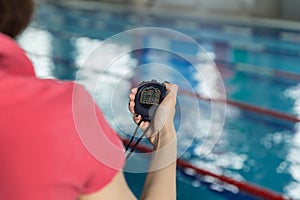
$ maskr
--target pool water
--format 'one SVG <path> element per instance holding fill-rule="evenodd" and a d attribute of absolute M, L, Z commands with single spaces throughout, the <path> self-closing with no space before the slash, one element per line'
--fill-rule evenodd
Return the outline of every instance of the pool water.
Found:
<path fill-rule="evenodd" d="M 42 3 L 38 5 L 34 21 L 18 40 L 34 63 L 37 75 L 42 78 L 55 78 L 63 80 L 71 80 L 75 79 L 77 71 L 91 52 L 105 39 L 128 29 L 142 26 L 167 28 L 179 31 L 193 38 L 202 45 L 217 65 L 223 79 L 226 91 L 227 100 L 258 108 L 279 112 L 294 119 L 300 118 L 300 31 L 292 27 L 261 26 L 237 21 L 212 20 L 189 16 L 183 14 L 175 17 L 167 13 L 135 12 L 106 4 L 99 4 L 87 5 Z M 257 185 L 277 192 L 294 199 L 300 199 L 300 162 L 298 154 L 300 153 L 300 130 L 299 123 L 284 117 L 275 117 L 265 112 L 245 108 L 236 104 L 228 104 L 226 108 L 226 116 L 223 130 L 217 143 L 209 154 L 203 158 L 201 154 L 202 137 L 196 137 L 181 157 L 196 166 L 213 172 Z M 140 50 L 124 56 L 118 60 L 119 68 L 115 68 L 104 75 L 101 90 L 96 92 L 95 99 L 113 127 L 125 138 L 135 128 L 126 109 L 128 91 L 133 83 L 143 79 L 164 78 L 181 86 L 182 83 L 165 71 L 158 73 L 145 67 L 137 67 L 154 62 L 158 62 L 170 66 L 185 78 L 195 91 L 201 84 L 201 80 L 190 63 L 169 53 L 156 50 Z M 190 174 L 188 170 L 178 169 L 178 199 L 255 199 L 255 196 L 247 195 L 235 190 L 228 190 L 220 185 L 199 180 L 198 176 Z M 127 180 L 135 193 L 139 195 L 145 174 L 126 173 Z M 197 99 L 198 106 L 203 122 L 198 130 L 206 129 L 205 120 L 211 116 L 210 102 L 201 99 Z M 194 46 L 170 39 L 169 45 L 182 50 L 186 56 L 198 58 Z M 93 92 L 92 80 L 96 80 L 95 73 L 99 69 L 89 69 L 82 74 L 81 81 L 89 91 Z M 177 110 L 187 113 L 192 113 L 194 108 L 188 109 L 188 105 L 192 98 L 183 93 L 179 93 L 180 105 Z M 118 105 L 115 109 L 120 111 L 121 115 L 111 111 L 111 102 L 106 98 L 116 86 L 116 82 L 119 90 L 115 98 Z M 189 132 L 194 123 L 182 125 L 186 133 L 180 140 L 179 148 L 183 148 L 191 139 Z M 110 46 L 103 54 L 109 58 L 110 54 L 114 54 L 121 48 L 127 48 L 125 43 L 120 46 Z M 194 113 L 188 120 L 196 122 Z M 178 113 L 175 121 L 180 122 L 180 113 Z M 138 68 L 139 73 L 132 73 Z M 102 56 L 97 62 L 101 62 Z"/>

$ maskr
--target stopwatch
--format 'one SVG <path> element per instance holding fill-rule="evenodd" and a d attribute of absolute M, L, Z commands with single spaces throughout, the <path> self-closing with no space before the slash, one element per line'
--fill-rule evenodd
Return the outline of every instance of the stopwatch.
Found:
<path fill-rule="evenodd" d="M 135 100 L 135 108 L 134 106 L 135 114 L 142 115 L 142 121 L 151 121 L 151 116 L 150 111 L 153 106 L 159 105 L 165 97 L 166 95 L 166 88 L 164 84 L 160 83 L 155 80 L 150 80 L 152 81 L 144 81 L 139 84 L 136 96 L 134 102 Z"/>

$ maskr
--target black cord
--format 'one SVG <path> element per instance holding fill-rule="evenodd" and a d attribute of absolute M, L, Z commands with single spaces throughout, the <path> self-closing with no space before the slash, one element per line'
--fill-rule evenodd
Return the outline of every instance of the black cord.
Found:
<path fill-rule="evenodd" d="M 139 138 L 132 148 L 131 149 L 129 153 L 127 154 L 126 159 L 127 161 L 128 159 L 137 146 L 145 135 L 146 135 L 147 129 Z"/>
<path fill-rule="evenodd" d="M 139 127 L 142 122 L 142 120 L 140 120 L 137 125 L 135 130 L 130 140 L 125 149 L 126 153 L 129 148 L 131 144 L 132 143 L 135 136 Z"/>
<path fill-rule="evenodd" d="M 137 141 L 133 146 L 128 154 L 127 153 L 126 160 L 127 160 L 135 149 L 142 139 L 146 134 L 148 131 L 150 127 L 150 125 L 139 138 Z M 126 153 L 128 149 L 132 142 L 134 137 L 135 137 L 137 130 L 142 122 L 144 120 L 141 120 L 138 124 L 136 129 L 132 137 L 131 138 L 130 142 L 127 144 L 126 149 Z"/>

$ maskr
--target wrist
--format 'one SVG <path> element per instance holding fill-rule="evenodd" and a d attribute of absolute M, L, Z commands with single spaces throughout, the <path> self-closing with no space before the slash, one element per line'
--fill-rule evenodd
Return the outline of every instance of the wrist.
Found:
<path fill-rule="evenodd" d="M 151 171 L 155 171 L 166 167 L 172 165 L 176 167 L 177 153 L 177 139 L 175 129 L 170 127 L 170 129 L 165 129 L 157 135 L 157 139 L 155 143 L 153 145 L 153 151 L 151 165 L 149 169 Z"/>
<path fill-rule="evenodd" d="M 177 140 L 176 131 L 174 126 L 170 126 L 168 127 L 164 127 L 158 134 L 156 138 L 156 140 L 154 144 L 153 149 L 156 150 L 163 148 L 168 145 L 170 145 L 171 148 L 176 149 L 177 147 Z"/>

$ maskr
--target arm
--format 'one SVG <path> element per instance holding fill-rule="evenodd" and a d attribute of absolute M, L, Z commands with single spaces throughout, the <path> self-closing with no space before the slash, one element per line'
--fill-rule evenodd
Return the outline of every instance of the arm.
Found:
<path fill-rule="evenodd" d="M 177 145 L 176 134 L 173 122 L 175 113 L 176 96 L 178 87 L 172 84 L 165 84 L 169 93 L 168 94 L 158 108 L 155 113 L 153 121 L 149 124 L 148 122 L 143 122 L 140 127 L 145 130 L 148 129 L 147 135 L 150 141 L 153 145 L 154 152 L 153 153 L 149 168 L 149 172 L 146 178 L 141 197 L 142 200 L 172 200 L 176 199 L 176 151 Z M 101 200 L 99 199 L 108 200 L 132 200 L 136 199 L 127 184 L 122 172 L 119 172 L 109 184 L 104 188 L 94 193 L 86 195 L 82 195 L 78 200 Z M 129 109 L 134 115 L 134 99 L 137 91 L 136 88 L 131 91 L 130 98 Z M 134 119 L 137 123 L 141 118 L 141 116 L 135 116 Z"/>
<path fill-rule="evenodd" d="M 150 134 L 148 136 L 154 147 L 152 157 L 149 168 L 149 172 L 146 178 L 141 198 L 143 200 L 172 200 L 176 199 L 176 176 L 177 144 L 176 133 L 173 121 L 174 120 L 176 99 L 176 95 L 178 89 L 176 85 L 166 84 L 168 90 L 168 94 L 155 112 L 153 121 L 150 125 L 149 130 Z M 140 119 L 134 119 L 137 121 Z"/>
<path fill-rule="evenodd" d="M 169 137 L 169 135 L 175 135 L 175 129 L 172 128 L 160 133 L 160 137 L 157 143 L 154 147 L 154 152 L 150 163 L 149 172 L 146 178 L 141 198 L 141 200 L 161 200 L 159 199 L 166 200 L 172 200 L 176 199 L 176 145 L 177 145 L 175 137 Z"/>

